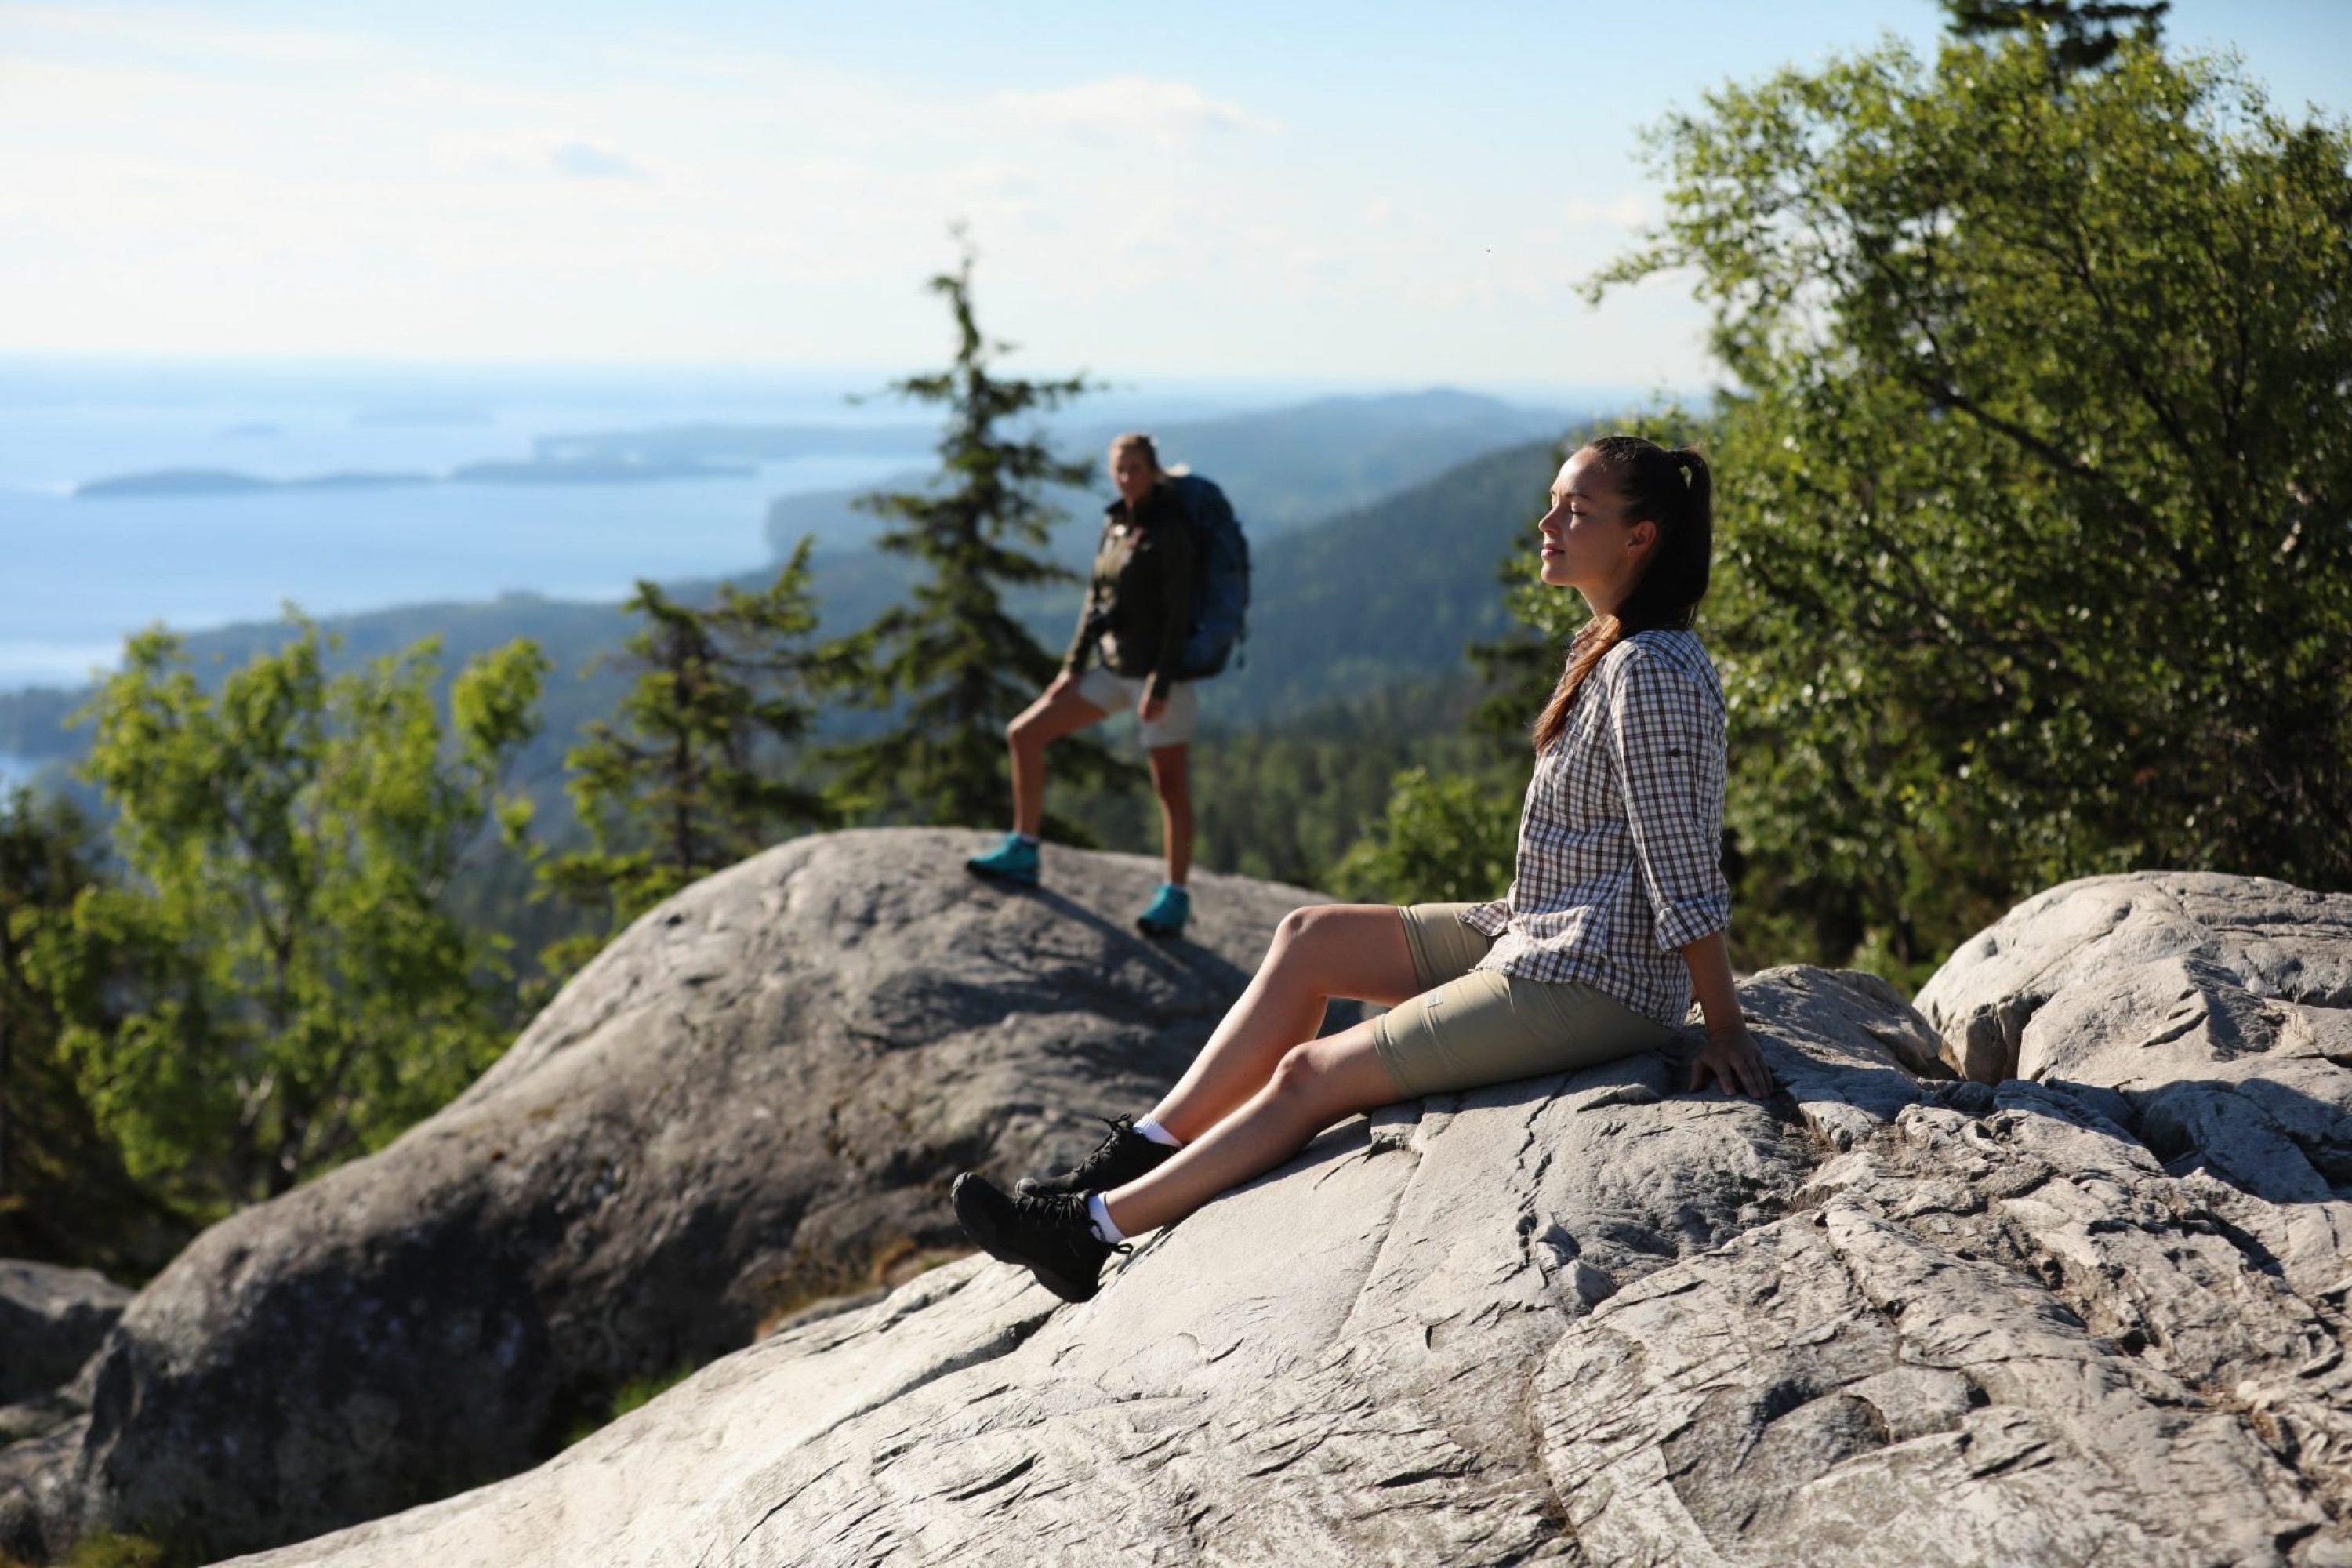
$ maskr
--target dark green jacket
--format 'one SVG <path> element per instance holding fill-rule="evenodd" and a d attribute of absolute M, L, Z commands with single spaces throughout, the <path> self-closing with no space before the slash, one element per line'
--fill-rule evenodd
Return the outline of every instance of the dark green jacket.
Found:
<path fill-rule="evenodd" d="M 1149 679 L 1148 695 L 1164 700 L 1175 679 L 1183 643 L 1191 629 L 1194 553 L 1190 528 L 1172 486 L 1158 482 L 1131 510 L 1123 500 L 1107 509 L 1103 534 L 1095 557 L 1090 589 L 1063 668 L 1073 674 L 1082 673 L 1098 650 L 1113 672 L 1128 679 Z"/>

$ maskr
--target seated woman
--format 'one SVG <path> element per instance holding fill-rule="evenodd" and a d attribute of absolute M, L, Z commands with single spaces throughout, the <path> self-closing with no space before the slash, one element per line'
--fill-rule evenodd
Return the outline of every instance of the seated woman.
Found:
<path fill-rule="evenodd" d="M 1275 1166 L 1334 1121 L 1401 1100 L 1584 1068 L 1661 1044 L 1685 1018 L 1695 990 L 1707 1027 L 1688 1082 L 1762 1096 L 1773 1081 L 1741 1016 L 1727 952 L 1729 894 L 1718 863 L 1726 771 L 1724 698 L 1713 668 L 1689 625 L 1708 584 L 1712 535 L 1710 472 L 1697 453 L 1614 435 L 1583 447 L 1559 470 L 1539 527 L 1542 582 L 1580 590 L 1592 611 L 1534 729 L 1535 767 L 1523 808 L 1514 884 L 1504 899 L 1481 905 L 1324 906 L 1286 916 L 1258 972 L 1181 1079 L 1140 1122 L 1114 1121 L 1111 1136 L 1073 1172 L 1004 1193 L 972 1173 L 957 1178 L 952 1201 L 966 1233 L 993 1258 L 1024 1265 L 1064 1300 L 1091 1299 L 1103 1264 L 1128 1235 L 1175 1222 L 1221 1193 Z M 1318 1040 L 1326 1003 L 1336 995 L 1392 1005 L 1388 1014 Z"/>

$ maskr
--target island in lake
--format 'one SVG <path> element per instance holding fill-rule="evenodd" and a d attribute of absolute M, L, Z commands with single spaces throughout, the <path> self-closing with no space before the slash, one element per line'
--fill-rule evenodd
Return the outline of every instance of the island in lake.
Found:
<path fill-rule="evenodd" d="M 371 489 L 445 484 L 526 485 L 596 485 L 637 484 L 751 477 L 757 470 L 752 465 L 697 460 L 653 460 L 583 456 L 552 459 L 492 460 L 462 465 L 446 473 L 342 472 L 281 479 L 218 468 L 173 468 L 114 476 L 77 485 L 71 495 L 77 500 L 112 500 L 169 497 L 181 498 L 250 494 L 267 491 Z"/>

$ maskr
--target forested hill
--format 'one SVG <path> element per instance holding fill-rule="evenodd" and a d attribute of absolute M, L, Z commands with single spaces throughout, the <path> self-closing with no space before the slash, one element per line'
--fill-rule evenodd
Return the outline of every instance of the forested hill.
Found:
<path fill-rule="evenodd" d="M 1220 679 L 1215 700 L 1219 716 L 1244 721 L 1270 719 L 1321 704 L 1361 697 L 1385 683 L 1466 671 L 1465 644 L 1497 637 L 1510 626 L 1499 573 L 1514 547 L 1524 549 L 1528 575 L 1534 574 L 1537 517 L 1559 459 L 1553 441 L 1518 445 L 1475 459 L 1408 490 L 1263 544 L 1255 553 L 1255 595 L 1243 667 Z"/>
<path fill-rule="evenodd" d="M 1165 460 L 1211 476 L 1233 496 L 1257 545 L 1343 511 L 1368 505 L 1499 447 L 1556 435 L 1573 421 L 1566 412 L 1521 406 L 1477 395 L 1438 387 L 1411 394 L 1328 397 L 1292 406 L 1187 423 L 1154 425 L 1151 431 Z M 857 491 L 841 490 L 782 497 L 770 509 L 765 532 L 772 550 L 781 558 L 804 535 L 814 535 L 821 551 L 871 538 L 879 523 L 852 506 Z M 1067 563 L 1083 565 L 1095 542 L 1097 513 L 1109 490 L 1100 482 L 1092 489 L 1055 489 L 1051 500 L 1068 515 L 1055 542 L 1055 552 Z M 1121 427 L 1105 425 L 1082 427 L 1058 444 L 1072 456 L 1097 457 Z M 920 484 L 919 473 L 909 473 L 904 483 Z"/>

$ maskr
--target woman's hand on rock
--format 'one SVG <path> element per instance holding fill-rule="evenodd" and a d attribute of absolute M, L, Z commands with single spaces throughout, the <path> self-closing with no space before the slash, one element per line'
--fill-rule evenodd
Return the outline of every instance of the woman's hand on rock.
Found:
<path fill-rule="evenodd" d="M 1693 1092 L 1710 1087 L 1710 1081 L 1730 1093 L 1765 1098 L 1776 1089 L 1775 1079 L 1758 1046 L 1743 1024 L 1727 1029 L 1709 1031 L 1706 1044 L 1692 1063 L 1688 1087 Z"/>

